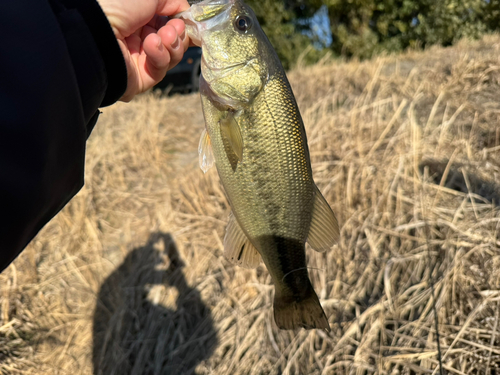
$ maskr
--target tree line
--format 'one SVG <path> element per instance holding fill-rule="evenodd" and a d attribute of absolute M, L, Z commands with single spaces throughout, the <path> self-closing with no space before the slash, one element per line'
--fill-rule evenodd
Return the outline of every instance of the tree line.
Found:
<path fill-rule="evenodd" d="M 500 23 L 500 0 L 245 0 L 254 10 L 263 28 L 279 55 L 286 68 L 292 67 L 303 52 L 308 48 L 308 53 L 304 58 L 306 63 L 312 63 L 329 52 L 336 56 L 367 58 L 383 51 L 396 52 L 411 48 L 422 48 L 433 44 L 450 45 L 462 38 L 477 38 L 486 33 L 498 30 Z M 310 20 L 322 7 L 326 8 L 326 13 L 330 43 L 326 46 L 314 32 L 314 28 L 319 26 Z M 314 49 L 307 47 L 314 44 Z"/>

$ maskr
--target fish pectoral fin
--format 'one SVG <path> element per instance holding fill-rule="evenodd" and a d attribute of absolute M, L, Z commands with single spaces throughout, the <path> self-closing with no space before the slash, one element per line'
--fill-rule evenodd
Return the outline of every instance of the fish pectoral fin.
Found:
<path fill-rule="evenodd" d="M 226 229 L 226 233 L 224 239 L 224 256 L 231 262 L 245 268 L 256 268 L 260 263 L 261 258 L 260 255 L 256 249 L 251 243 L 241 228 L 234 215 L 231 213 L 229 221 Z"/>
<path fill-rule="evenodd" d="M 339 240 L 340 234 L 338 222 L 331 208 L 316 185 L 315 187 L 314 202 L 313 207 L 311 224 L 307 240 L 310 246 L 315 250 L 319 252 L 325 251 L 333 246 Z"/>
<path fill-rule="evenodd" d="M 205 173 L 213 166 L 214 162 L 214 157 L 208 132 L 204 129 L 201 135 L 199 144 L 198 148 L 199 158 L 199 165 L 203 172 Z"/>
<path fill-rule="evenodd" d="M 233 151 L 240 161 L 242 160 L 243 152 L 243 140 L 240 128 L 232 112 L 228 112 L 227 117 L 221 120 L 220 121 L 220 125 L 221 131 L 224 137 L 228 140 L 229 144 Z"/>

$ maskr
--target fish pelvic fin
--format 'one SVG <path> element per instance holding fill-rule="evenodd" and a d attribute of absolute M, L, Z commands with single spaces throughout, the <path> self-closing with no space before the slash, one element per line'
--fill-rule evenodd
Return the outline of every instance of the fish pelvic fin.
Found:
<path fill-rule="evenodd" d="M 198 148 L 199 158 L 199 166 L 205 174 L 213 165 L 215 161 L 208 132 L 204 129 L 201 135 Z"/>
<path fill-rule="evenodd" d="M 314 194 L 314 200 L 311 223 L 308 236 L 307 241 L 312 248 L 319 252 L 323 252 L 331 248 L 339 240 L 340 234 L 339 226 L 336 218 L 331 208 L 319 189 L 315 185 Z"/>
<path fill-rule="evenodd" d="M 224 256 L 232 263 L 244 268 L 256 268 L 260 263 L 261 257 L 259 253 L 244 233 L 232 212 L 231 212 L 224 240 Z"/>
<path fill-rule="evenodd" d="M 328 320 L 316 294 L 310 283 L 307 291 L 303 298 L 298 299 L 292 295 L 279 293 L 277 288 L 274 301 L 274 318 L 278 328 L 286 330 L 296 329 L 301 327 L 307 329 L 322 329 L 330 333 L 330 328 Z"/>

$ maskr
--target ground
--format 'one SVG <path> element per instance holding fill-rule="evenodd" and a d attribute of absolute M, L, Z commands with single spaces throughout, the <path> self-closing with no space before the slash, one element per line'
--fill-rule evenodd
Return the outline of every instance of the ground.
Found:
<path fill-rule="evenodd" d="M 315 180 L 340 221 L 341 242 L 322 255 L 307 248 L 311 280 L 330 321 L 332 331 L 279 331 L 272 319 L 273 286 L 264 265 L 252 271 L 232 266 L 222 255 L 222 241 L 230 209 L 214 168 L 204 175 L 198 167 L 197 144 L 204 125 L 198 94 L 165 98 L 150 92 L 128 104 L 120 103 L 105 109 L 88 143 L 84 189 L 40 233 L 16 261 L 0 275 L 0 374 L 17 374 L 439 374 L 438 360 L 449 374 L 499 374 L 500 359 L 500 207 L 500 37 L 489 36 L 477 42 L 462 42 L 452 48 L 436 48 L 359 62 L 324 61 L 314 67 L 298 67 L 289 74 L 307 130 Z"/>

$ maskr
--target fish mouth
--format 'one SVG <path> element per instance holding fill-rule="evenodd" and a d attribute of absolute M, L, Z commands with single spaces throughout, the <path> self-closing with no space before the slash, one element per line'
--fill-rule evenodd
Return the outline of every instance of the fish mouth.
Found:
<path fill-rule="evenodd" d="M 236 0 L 204 0 L 204 1 L 193 3 L 191 7 L 187 10 L 174 15 L 172 18 L 177 18 L 181 19 L 185 22 L 188 35 L 195 45 L 201 46 L 201 37 L 202 31 L 212 29 L 223 23 L 222 22 L 229 16 L 228 13 Z"/>
<path fill-rule="evenodd" d="M 181 18 L 187 21 L 198 23 L 215 23 L 215 21 L 209 22 L 215 17 L 219 16 L 227 11 L 235 2 L 235 0 L 206 0 L 197 2 L 195 1 L 190 2 L 191 7 L 188 9 L 173 16 L 172 18 Z"/>

